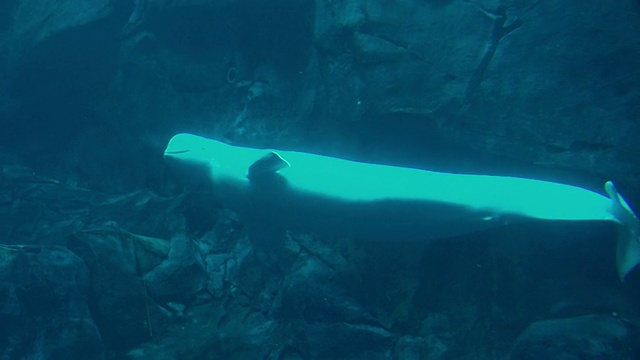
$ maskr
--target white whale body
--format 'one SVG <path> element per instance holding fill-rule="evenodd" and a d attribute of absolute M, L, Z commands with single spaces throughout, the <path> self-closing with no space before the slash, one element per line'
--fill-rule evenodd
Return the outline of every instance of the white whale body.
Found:
<path fill-rule="evenodd" d="M 516 177 L 443 173 L 402 167 L 364 163 L 308 153 L 240 147 L 190 134 L 177 134 L 170 141 L 164 153 L 165 157 L 186 168 L 184 176 L 191 176 L 205 182 L 215 196 L 228 206 L 252 221 L 282 226 L 287 229 L 381 239 L 418 240 L 449 237 L 473 232 L 510 223 L 535 220 L 576 221 L 604 221 L 618 223 L 617 266 L 621 280 L 640 262 L 640 223 L 629 206 L 610 181 L 605 184 L 606 196 L 579 187 L 545 181 Z"/>

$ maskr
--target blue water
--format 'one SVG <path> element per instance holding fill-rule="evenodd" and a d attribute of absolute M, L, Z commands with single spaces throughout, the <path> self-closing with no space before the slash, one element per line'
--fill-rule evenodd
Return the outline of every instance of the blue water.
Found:
<path fill-rule="evenodd" d="M 210 183 L 189 184 L 162 157 L 169 138 L 178 132 L 191 132 L 238 145 L 303 151 L 360 161 L 450 172 L 516 176 L 562 182 L 602 192 L 604 181 L 613 179 L 632 207 L 640 207 L 638 128 L 640 104 L 640 6 L 639 2 L 433 1 L 163 1 L 28 2 L 5 0 L 0 11 L 0 359 L 541 359 L 545 358 L 638 359 L 639 277 L 637 268 L 623 284 L 616 275 L 616 229 L 612 224 L 549 222 L 515 224 L 451 239 L 407 243 L 398 236 L 375 242 L 347 234 L 329 236 L 248 221 L 211 194 Z"/>

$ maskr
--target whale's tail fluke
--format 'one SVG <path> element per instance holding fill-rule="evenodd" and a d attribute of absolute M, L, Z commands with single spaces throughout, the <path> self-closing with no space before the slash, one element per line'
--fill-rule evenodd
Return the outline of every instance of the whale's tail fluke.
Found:
<path fill-rule="evenodd" d="M 640 263 L 640 222 L 635 214 L 624 198 L 620 195 L 612 182 L 609 181 L 605 183 L 605 190 L 611 200 L 611 213 L 620 225 L 618 231 L 618 238 L 616 252 L 616 258 L 618 274 L 621 280 L 624 280 L 629 273 Z"/>

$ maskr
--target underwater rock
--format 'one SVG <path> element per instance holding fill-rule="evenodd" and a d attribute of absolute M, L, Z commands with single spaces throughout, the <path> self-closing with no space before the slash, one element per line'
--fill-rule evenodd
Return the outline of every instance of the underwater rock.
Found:
<path fill-rule="evenodd" d="M 170 246 L 163 240 L 139 236 L 126 232 L 112 223 L 78 232 L 69 240 L 68 247 L 86 262 L 91 276 L 90 290 L 94 317 L 104 336 L 116 349 L 125 349 L 140 343 L 152 336 L 153 332 L 152 326 L 158 326 L 159 321 L 154 321 L 154 316 L 158 311 L 149 297 L 145 285 L 144 274 L 161 263 L 167 256 Z"/>
<path fill-rule="evenodd" d="M 92 226 L 92 224 L 102 224 L 106 222 L 113 221 L 117 223 L 119 227 L 133 233 L 156 238 L 169 238 L 184 227 L 184 221 L 182 216 L 176 215 L 183 204 L 183 197 L 163 198 L 148 190 L 140 190 L 117 196 L 111 196 L 104 201 L 94 206 L 84 219 L 85 226 Z"/>
<path fill-rule="evenodd" d="M 614 173 L 625 173 L 637 179 L 627 165 L 615 160 L 636 146 L 637 130 L 625 125 L 638 119 L 638 108 L 632 100 L 638 93 L 637 83 L 640 79 L 637 50 L 640 46 L 638 38 L 624 35 L 640 32 L 639 7 L 631 2 L 589 2 L 575 1 L 547 3 L 536 1 L 510 1 L 500 14 L 504 21 L 486 40 L 495 44 L 492 55 L 487 48 L 487 66 L 477 67 L 478 82 L 467 88 L 469 107 L 461 119 L 467 128 L 454 128 L 459 140 L 474 148 L 523 161 L 595 172 L 608 176 Z M 628 18 L 621 14 L 633 14 Z"/>
<path fill-rule="evenodd" d="M 352 324 L 339 322 L 324 324 L 317 324 L 308 328 L 305 332 L 304 342 L 309 346 L 308 352 L 309 358 L 320 359 L 381 360 L 390 358 L 391 349 L 397 338 L 391 333 L 383 329 L 378 327 L 360 324 Z"/>
<path fill-rule="evenodd" d="M 12 97 L 14 90 L 10 80 L 15 79 L 15 71 L 24 65 L 23 60 L 31 51 L 53 37 L 71 29 L 96 22 L 110 15 L 113 11 L 112 0 L 92 0 L 88 1 L 78 0 L 55 2 L 44 0 L 16 1 L 12 0 L 4 0 L 0 6 L 0 51 L 3 55 L 0 60 L 0 116 L 7 115 L 14 111 Z"/>
<path fill-rule="evenodd" d="M 195 294 L 204 288 L 207 277 L 203 260 L 200 255 L 194 243 L 184 235 L 180 234 L 173 237 L 171 241 L 170 250 L 166 259 L 159 265 L 145 275 L 144 279 L 149 290 L 151 296 L 160 301 L 173 301 L 186 302 L 192 299 Z"/>
<path fill-rule="evenodd" d="M 378 63 L 398 61 L 402 60 L 407 55 L 407 51 L 401 47 L 388 41 L 368 34 L 358 33 L 354 33 L 353 38 L 354 51 L 359 61 L 363 63 Z"/>
<path fill-rule="evenodd" d="M 407 336 L 400 338 L 395 346 L 394 353 L 397 359 L 414 359 L 431 360 L 450 359 L 451 355 L 446 352 L 449 350 L 449 346 L 436 335 L 430 335 L 425 338 L 421 337 Z"/>
<path fill-rule="evenodd" d="M 0 236 L 5 244 L 40 245 L 59 245 L 72 233 L 81 229 L 84 225 L 82 220 L 92 207 L 105 200 L 106 196 L 89 190 L 65 185 L 55 180 L 37 175 L 33 170 L 25 166 L 0 164 Z"/>
<path fill-rule="evenodd" d="M 530 325 L 517 339 L 512 349 L 510 359 L 515 360 L 552 359 L 597 359 L 601 360 L 612 359 L 637 359 L 640 354 L 639 337 L 636 329 L 631 328 L 627 322 L 613 315 L 587 315 L 569 318 L 538 321 Z"/>
<path fill-rule="evenodd" d="M 94 323 L 87 303 L 89 286 L 89 273 L 82 260 L 70 251 L 61 247 L 45 246 L 18 246 L 0 245 L 0 359 L 102 359 L 103 345 L 100 332 Z"/>
<path fill-rule="evenodd" d="M 21 1 L 15 10 L 12 25 L 13 40 L 22 40 L 21 47 L 28 44 L 35 45 L 41 41 L 65 30 L 95 21 L 107 16 L 111 13 L 112 7 L 111 0 L 97 0 L 87 1 L 79 0 L 60 2 L 53 2 L 45 0 L 35 0 L 31 1 Z"/>

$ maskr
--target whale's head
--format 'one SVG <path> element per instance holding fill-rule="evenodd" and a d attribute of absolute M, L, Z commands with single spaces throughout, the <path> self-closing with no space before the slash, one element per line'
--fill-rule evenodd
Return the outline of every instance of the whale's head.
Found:
<path fill-rule="evenodd" d="M 199 136 L 184 133 L 182 134 L 178 134 L 172 137 L 167 146 L 164 153 L 164 158 L 173 159 L 182 162 L 194 163 L 203 165 L 215 160 L 215 150 L 212 141 Z"/>
<path fill-rule="evenodd" d="M 195 135 L 183 133 L 172 137 L 167 146 L 164 152 L 164 157 L 174 171 L 179 183 L 191 186 L 198 186 L 210 183 L 212 179 L 213 171 L 219 167 L 216 158 L 220 158 L 220 150 L 215 148 L 217 142 Z"/>
<path fill-rule="evenodd" d="M 191 134 L 182 133 L 176 135 L 171 138 L 164 153 L 164 158 L 174 166 L 180 168 L 181 177 L 195 178 L 199 180 L 207 179 L 216 182 L 222 181 L 247 183 L 248 170 L 253 163 L 260 158 L 263 152 L 250 149 L 233 146 L 220 141 L 214 140 Z"/>

